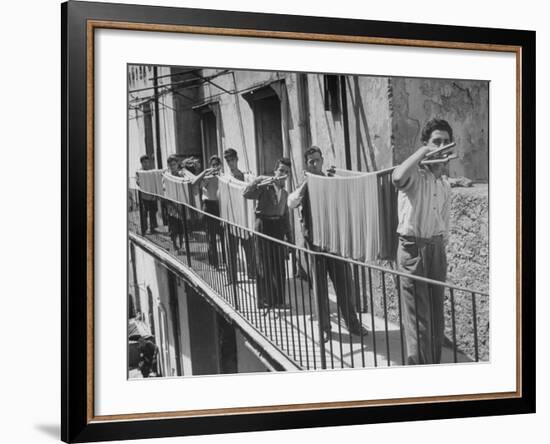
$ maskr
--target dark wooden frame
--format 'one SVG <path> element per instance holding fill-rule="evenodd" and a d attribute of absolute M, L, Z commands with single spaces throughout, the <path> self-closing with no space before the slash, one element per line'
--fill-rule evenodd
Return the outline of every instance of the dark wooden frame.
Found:
<path fill-rule="evenodd" d="M 281 15 L 70 1 L 61 6 L 62 38 L 62 326 L 62 391 L 61 434 L 65 442 L 78 442 L 297 428 L 526 413 L 535 412 L 535 71 L 535 32 L 525 31 Z M 93 381 L 93 270 L 94 199 L 93 130 L 93 33 L 96 28 L 107 28 L 315 40 L 514 52 L 517 57 L 517 193 L 517 324 L 517 388 L 516 392 L 375 401 L 363 401 L 161 413 L 137 413 L 133 415 L 94 416 Z"/>

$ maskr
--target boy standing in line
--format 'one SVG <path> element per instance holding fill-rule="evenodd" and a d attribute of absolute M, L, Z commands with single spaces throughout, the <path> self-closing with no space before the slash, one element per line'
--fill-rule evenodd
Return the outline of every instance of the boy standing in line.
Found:
<path fill-rule="evenodd" d="M 169 200 L 166 205 L 166 209 L 168 218 L 168 229 L 174 250 L 180 255 L 183 243 L 184 228 L 183 225 L 182 213 L 178 204 Z M 178 159 L 175 155 L 170 155 L 167 160 L 167 174 L 176 177 L 180 177 Z"/>
<path fill-rule="evenodd" d="M 319 314 L 319 321 L 321 326 L 323 342 L 328 342 L 331 336 L 331 330 L 328 291 L 327 273 L 332 281 L 336 294 L 337 303 L 340 313 L 346 324 L 350 333 L 354 335 L 368 335 L 367 331 L 360 323 L 357 314 L 355 303 L 354 284 L 353 286 L 351 267 L 344 261 L 318 255 L 314 255 L 312 259 L 313 285 L 314 292 L 318 300 Z M 307 185 L 307 179 L 293 192 L 289 195 L 288 202 L 289 208 L 294 209 L 301 205 L 301 223 L 303 235 L 307 248 L 313 251 L 320 251 L 320 249 L 312 243 L 311 235 L 312 223 Z M 325 175 L 322 170 L 323 164 L 323 157 L 320 148 L 312 145 L 304 154 L 306 169 L 309 174 Z M 328 170 L 331 176 L 332 171 Z"/>
<path fill-rule="evenodd" d="M 200 186 L 202 197 L 202 207 L 203 211 L 217 217 L 220 217 L 220 208 L 218 196 L 218 177 L 221 167 L 221 160 L 218 156 L 214 155 L 209 158 L 209 168 L 207 168 L 197 175 L 191 182 L 192 186 Z M 209 264 L 217 268 L 219 267 L 219 261 L 217 245 L 217 236 L 219 235 L 222 248 L 221 256 L 225 256 L 223 227 L 217 219 L 206 217 L 206 234 L 208 246 L 208 258 Z"/>
<path fill-rule="evenodd" d="M 153 234 L 158 227 L 156 215 L 157 211 L 157 202 L 155 197 L 149 194 L 139 191 L 140 199 L 140 211 L 142 235 L 145 235 L 147 231 L 147 222 L 149 222 L 149 233 Z M 143 171 L 152 170 L 154 165 L 148 155 L 142 155 L 140 158 L 141 168 Z M 139 180 L 136 178 L 137 185 L 139 186 Z"/>
<path fill-rule="evenodd" d="M 228 247 L 230 275 L 231 279 L 236 281 L 237 277 L 237 268 L 235 265 L 237 262 L 237 251 L 239 247 L 239 241 L 243 248 L 245 254 L 247 265 L 247 273 L 249 279 L 256 279 L 256 264 L 254 252 L 254 239 L 251 237 L 240 239 L 232 232 L 230 226 L 228 237 Z M 232 148 L 228 148 L 224 151 L 223 156 L 229 170 L 228 175 L 242 182 L 245 182 L 245 175 L 239 168 L 238 163 L 239 161 L 237 151 Z"/>
<path fill-rule="evenodd" d="M 423 145 L 393 171 L 393 183 L 398 189 L 398 206 L 399 224 L 397 230 L 399 237 L 397 260 L 398 269 L 403 272 L 443 282 L 446 280 L 447 262 L 445 248 L 449 237 L 451 187 L 443 175 L 448 161 L 445 157 L 439 159 L 429 153 L 453 141 L 453 132 L 447 120 L 433 119 L 426 123 L 422 131 L 421 138 Z M 436 364 L 440 362 L 444 333 L 444 287 L 409 278 L 401 278 L 401 293 L 403 318 L 407 348 L 407 364 Z M 427 156 L 433 159 L 429 165 L 422 165 L 421 161 Z"/>
<path fill-rule="evenodd" d="M 291 234 L 287 201 L 288 193 L 284 187 L 285 183 L 291 171 L 291 161 L 287 158 L 282 158 L 277 161 L 273 177 L 260 176 L 247 186 L 243 192 L 244 198 L 257 200 L 255 215 L 256 213 L 255 231 L 277 239 L 291 241 Z M 262 237 L 258 236 L 257 245 L 257 298 L 258 308 L 285 308 L 286 260 L 286 250 L 285 246 Z"/>

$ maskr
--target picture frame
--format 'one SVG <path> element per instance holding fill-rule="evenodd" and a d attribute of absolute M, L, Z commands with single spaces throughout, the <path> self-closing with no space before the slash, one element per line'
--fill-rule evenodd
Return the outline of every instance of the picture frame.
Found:
<path fill-rule="evenodd" d="M 527 413 L 535 413 L 535 298 L 526 296 L 535 293 L 535 202 L 535 118 L 535 32 L 526 31 L 312 17 L 68 1 L 62 5 L 62 271 L 62 413 L 61 424 L 62 440 L 66 442 L 82 442 L 283 429 Z M 461 50 L 514 54 L 516 59 L 516 223 L 515 256 L 516 282 L 516 390 L 496 393 L 466 393 L 459 395 L 301 403 L 165 412 L 138 412 L 131 414 L 96 415 L 94 366 L 97 353 L 94 340 L 95 326 L 94 292 L 99 288 L 95 268 L 95 209 L 99 176 L 94 168 L 95 115 L 95 54 L 94 35 L 100 28 L 140 33 L 146 37 L 148 32 L 270 39 L 281 39 L 285 42 L 306 41 L 405 47 L 422 49 Z"/>

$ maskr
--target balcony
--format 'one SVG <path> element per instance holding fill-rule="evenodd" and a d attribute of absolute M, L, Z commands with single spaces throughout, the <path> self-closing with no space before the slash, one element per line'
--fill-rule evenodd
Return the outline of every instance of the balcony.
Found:
<path fill-rule="evenodd" d="M 211 305 L 242 330 L 275 370 L 306 370 L 379 367 L 406 365 L 406 343 L 401 306 L 400 279 L 409 278 L 419 285 L 424 283 L 444 287 L 445 337 L 441 359 L 442 364 L 489 360 L 489 345 L 488 294 L 436 281 L 404 274 L 392 269 L 312 251 L 277 240 L 213 216 L 190 205 L 178 203 L 157 195 L 147 195 L 157 208 L 158 228 L 153 232 L 145 231 L 143 204 L 144 192 L 132 188 L 129 192 L 129 241 L 166 263 L 194 286 Z M 320 303 L 311 284 L 314 265 L 329 260 L 344 264 L 349 273 L 344 292 L 353 296 L 359 320 L 368 335 L 351 335 L 338 307 L 336 292 L 331 281 L 327 278 L 331 334 L 327 341 L 323 341 L 322 327 L 319 321 Z M 262 308 L 262 297 L 259 293 L 255 267 L 260 262 L 273 273 L 285 276 L 284 304 L 276 308 Z M 284 270 L 275 270 L 269 256 L 260 257 L 268 248 L 283 256 Z M 215 227 L 215 237 L 208 228 Z"/>

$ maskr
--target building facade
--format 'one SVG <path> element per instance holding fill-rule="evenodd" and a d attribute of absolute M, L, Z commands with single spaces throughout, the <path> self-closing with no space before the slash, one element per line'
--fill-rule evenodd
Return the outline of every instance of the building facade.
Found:
<path fill-rule="evenodd" d="M 207 298 L 175 270 L 168 267 L 160 260 L 134 243 L 129 244 L 129 317 L 138 313 L 142 315 L 151 332 L 158 350 L 157 376 L 163 377 L 245 373 L 270 371 L 275 368 L 261 356 L 261 344 L 255 343 L 246 336 L 244 332 L 233 324 L 230 317 L 224 317 L 220 310 L 207 302 Z M 129 377 L 140 377 L 136 369 Z"/>
<path fill-rule="evenodd" d="M 288 156 L 292 162 L 292 174 L 287 186 L 291 192 L 303 179 L 304 165 L 303 152 L 312 145 L 320 147 L 324 154 L 325 168 L 332 166 L 360 171 L 378 171 L 397 165 L 421 146 L 421 131 L 425 122 L 434 117 L 446 119 L 453 129 L 459 157 L 449 164 L 449 177 L 463 176 L 478 182 L 487 183 L 489 171 L 489 123 L 488 119 L 489 85 L 487 81 L 298 73 L 205 68 L 132 65 L 128 70 L 128 152 L 129 188 L 135 188 L 135 172 L 140 168 L 139 157 L 146 154 L 154 160 L 155 168 L 166 168 L 168 156 L 197 157 L 205 166 L 212 155 L 222 156 L 226 148 L 237 150 L 241 169 L 257 175 L 272 173 L 277 159 Z M 281 370 L 287 363 L 275 349 L 269 361 L 261 352 L 268 344 L 256 341 L 199 290 L 191 285 L 184 269 L 182 274 L 167 267 L 159 257 L 136 246 L 135 240 L 130 242 L 129 265 L 129 298 L 134 310 L 145 314 L 160 352 L 159 369 L 162 376 L 196 375 Z M 460 199 L 454 199 L 452 216 L 451 257 L 469 252 L 481 258 L 479 266 L 473 269 L 465 261 L 457 260 L 449 269 L 452 282 L 479 290 L 467 276 L 488 275 L 487 236 L 471 247 L 463 241 L 472 230 L 463 230 L 463 201 L 470 207 L 483 197 L 482 209 L 488 210 L 486 186 L 480 198 L 473 192 Z M 303 244 L 296 211 L 292 223 L 297 246 Z M 159 219 L 164 210 L 159 205 Z"/>
<path fill-rule="evenodd" d="M 421 145 L 420 134 L 423 124 L 432 117 L 444 118 L 453 126 L 459 159 L 451 163 L 449 176 L 464 176 L 476 181 L 488 181 L 488 81 L 405 78 L 220 69 L 201 69 L 136 65 L 129 67 L 129 156 L 130 176 L 139 166 L 139 156 L 146 153 L 155 157 L 157 167 L 165 167 L 167 155 L 198 156 L 205 165 L 212 154 L 221 155 L 225 148 L 235 148 L 239 154 L 242 168 L 256 174 L 270 173 L 279 157 L 289 157 L 293 162 L 292 188 L 301 180 L 303 168 L 302 152 L 311 145 L 317 145 L 323 150 L 326 166 L 332 165 L 362 171 L 375 171 L 397 165 Z"/>

